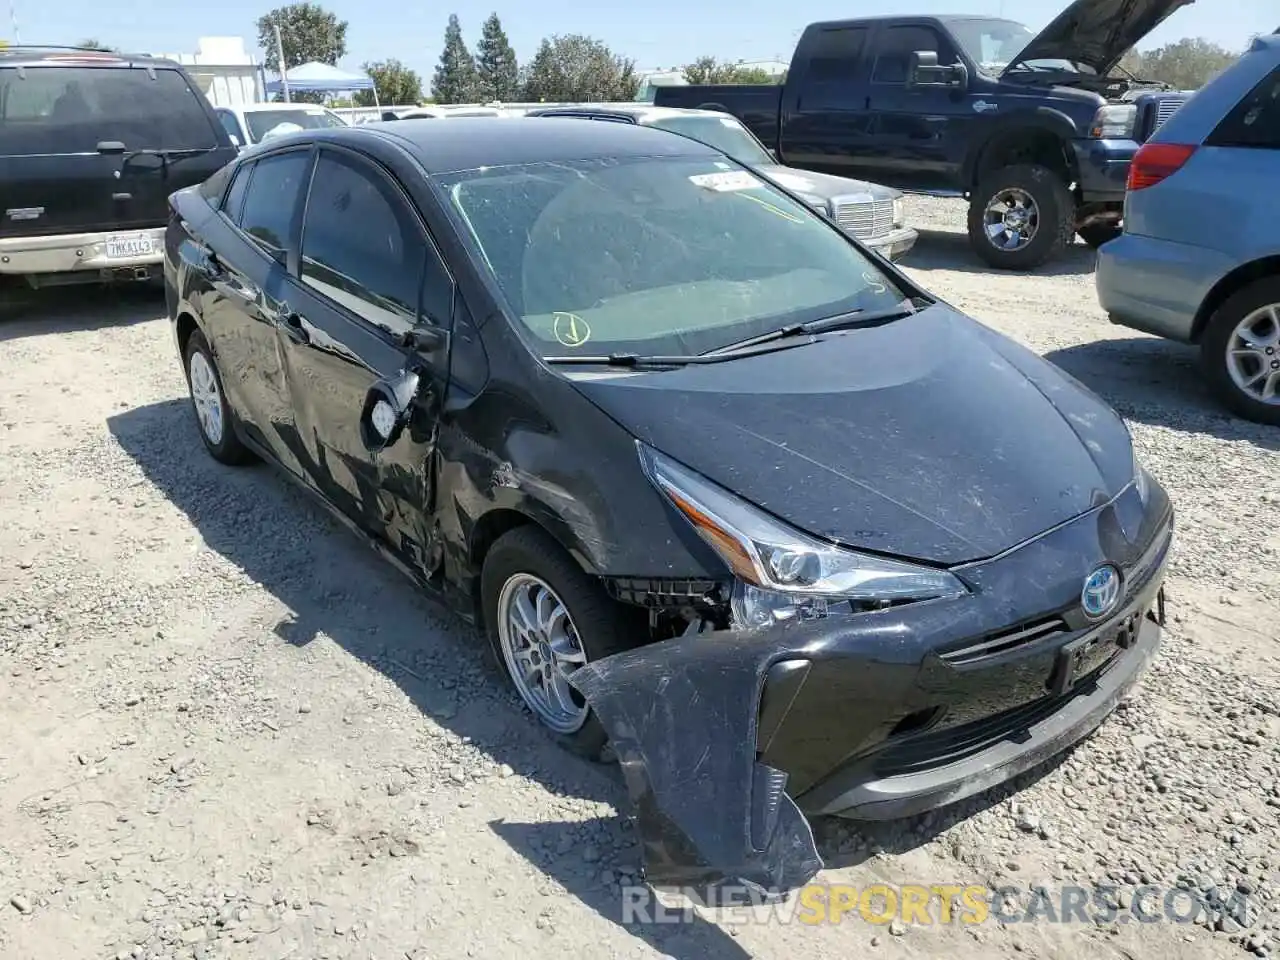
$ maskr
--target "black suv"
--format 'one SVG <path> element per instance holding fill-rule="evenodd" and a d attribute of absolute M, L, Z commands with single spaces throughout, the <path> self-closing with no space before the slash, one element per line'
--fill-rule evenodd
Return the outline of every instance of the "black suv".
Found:
<path fill-rule="evenodd" d="M 0 50 L 0 268 L 0 283 L 22 279 L 32 287 L 102 280 L 159 280 L 162 274 L 164 232 L 168 217 L 167 196 L 176 190 L 203 181 L 237 154 L 207 101 L 178 64 L 164 59 L 70 48 L 10 47 Z"/>

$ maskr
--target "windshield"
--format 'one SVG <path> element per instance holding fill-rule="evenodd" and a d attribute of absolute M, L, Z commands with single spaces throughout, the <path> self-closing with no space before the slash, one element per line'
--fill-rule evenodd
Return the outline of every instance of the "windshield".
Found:
<path fill-rule="evenodd" d="M 347 126 L 340 116 L 318 107 L 313 109 L 299 110 L 273 110 L 249 111 L 244 114 L 249 133 L 255 143 L 260 141 L 266 133 L 281 124 L 293 124 L 303 129 L 329 128 Z"/>
<path fill-rule="evenodd" d="M 947 22 L 948 27 L 970 59 L 985 73 L 994 76 L 1000 74 L 1037 35 L 1028 28 L 1017 22 L 995 19 L 959 19 Z M 1050 71 L 1093 72 L 1069 61 L 1058 59 L 1038 59 L 1019 64 L 1018 68 L 1034 72 Z"/>
<path fill-rule="evenodd" d="M 719 150 L 738 162 L 746 166 L 772 165 L 775 161 L 754 136 L 736 119 L 729 117 L 668 116 L 652 121 L 649 125 L 694 139 Z"/>
<path fill-rule="evenodd" d="M 436 179 L 510 305 L 547 356 L 631 353 L 687 356 L 708 352 L 785 326 L 854 311 L 890 309 L 904 301 L 904 293 L 832 225 L 743 168 L 711 157 L 649 157 L 537 163 L 463 171 Z"/>

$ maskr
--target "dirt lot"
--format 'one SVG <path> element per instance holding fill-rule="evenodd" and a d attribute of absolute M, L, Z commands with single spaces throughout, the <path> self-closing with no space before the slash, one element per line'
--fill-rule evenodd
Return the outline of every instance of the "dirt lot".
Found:
<path fill-rule="evenodd" d="M 1211 958 L 1280 952 L 1280 627 L 1280 432 L 1230 419 L 1204 393 L 1189 350 L 1109 326 L 1095 304 L 1091 253 L 1083 247 L 1036 277 L 984 273 L 966 250 L 955 205 L 913 200 L 914 222 L 932 228 L 907 263 L 914 275 L 957 306 L 1039 350 L 1112 401 L 1129 421 L 1143 456 L 1180 508 L 1180 532 L 1170 581 L 1172 624 L 1162 654 L 1136 695 L 1090 740 L 1049 768 L 959 810 L 870 830 L 820 822 L 825 882 L 1046 886 L 1116 883 L 1123 906 L 1139 884 L 1245 894 L 1250 925 L 1104 922 L 872 926 L 852 916 L 839 925 L 711 922 L 624 926 L 620 891 L 639 863 L 614 771 L 588 766 L 551 747 L 482 665 L 476 640 L 265 467 L 234 471 L 214 464 L 199 443 L 161 303 L 145 295 L 78 294 L 44 299 L 35 315 L 0 324 L 0 953 L 5 958 L 427 958 L 526 956 L 533 950 L 596 958 L 1044 957 Z M 1160 914 L 1163 890 L 1145 907 Z"/>

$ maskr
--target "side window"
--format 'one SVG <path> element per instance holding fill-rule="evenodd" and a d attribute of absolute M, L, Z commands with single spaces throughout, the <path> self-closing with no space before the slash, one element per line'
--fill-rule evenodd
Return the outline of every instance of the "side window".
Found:
<path fill-rule="evenodd" d="M 1277 68 L 1235 106 L 1221 122 L 1206 141 L 1207 145 L 1272 149 L 1280 149 L 1280 68 Z"/>
<path fill-rule="evenodd" d="M 218 110 L 217 113 L 219 119 L 228 136 L 234 137 L 239 144 L 244 145 L 245 139 L 238 120 L 235 114 L 227 110 Z"/>
<path fill-rule="evenodd" d="M 939 64 L 954 63 L 956 56 L 950 46 L 934 29 L 924 26 L 903 25 L 891 27 L 884 31 L 879 41 L 877 57 L 872 77 L 872 83 L 906 84 L 911 52 L 919 51 L 932 51 L 937 53 Z"/>
<path fill-rule="evenodd" d="M 252 177 L 248 184 L 239 221 L 241 228 L 270 254 L 277 255 L 287 251 L 297 199 L 308 170 L 310 155 L 308 150 L 296 150 L 287 153 L 266 157 L 254 163 Z"/>
<path fill-rule="evenodd" d="M 254 164 L 244 164 L 236 172 L 230 188 L 226 195 L 222 205 L 222 210 L 232 222 L 238 223 Z"/>
<path fill-rule="evenodd" d="M 320 153 L 308 199 L 303 229 L 301 278 L 309 286 L 369 321 L 400 331 L 417 322 L 420 310 L 442 323 L 447 321 L 453 293 L 447 277 L 402 194 L 389 179 L 371 167 L 336 151 L 325 150 Z M 439 273 L 423 271 L 430 258 Z"/>
<path fill-rule="evenodd" d="M 809 62 L 809 83 L 813 85 L 848 84 L 855 80 L 860 69 L 868 32 L 867 27 L 854 27 L 824 30 L 815 37 Z"/>

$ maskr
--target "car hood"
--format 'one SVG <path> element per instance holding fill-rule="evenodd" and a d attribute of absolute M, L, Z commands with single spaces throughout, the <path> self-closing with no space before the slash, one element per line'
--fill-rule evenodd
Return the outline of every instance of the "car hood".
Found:
<path fill-rule="evenodd" d="M 826 200 L 835 198 L 885 200 L 900 196 L 899 190 L 870 182 L 792 168 L 776 164 L 754 166 L 753 170 L 798 195 L 811 195 Z"/>
<path fill-rule="evenodd" d="M 1021 62 L 1042 59 L 1064 59 L 1090 66 L 1100 75 L 1108 73 L 1126 53 L 1173 13 L 1195 0 L 1076 0 L 1036 36 L 1005 68 L 1005 73 Z"/>
<path fill-rule="evenodd" d="M 907 318 L 874 327 L 825 334 L 813 344 L 715 364 L 614 375 L 568 374 L 575 387 L 637 438 L 795 526 L 832 541 L 877 552 L 949 565 L 993 556 L 1112 498 L 1133 480 L 1133 451 L 1124 422 L 1098 397 L 1038 356 L 940 303 Z"/>

